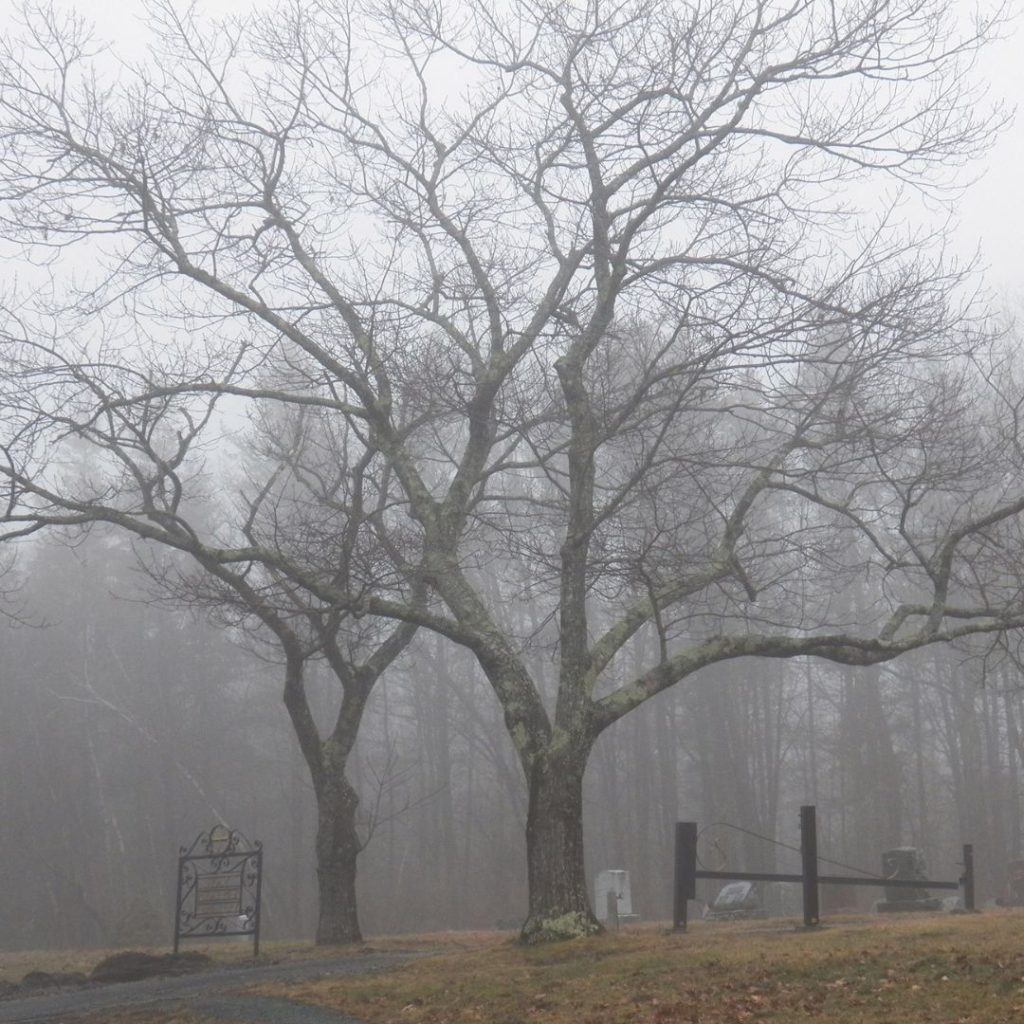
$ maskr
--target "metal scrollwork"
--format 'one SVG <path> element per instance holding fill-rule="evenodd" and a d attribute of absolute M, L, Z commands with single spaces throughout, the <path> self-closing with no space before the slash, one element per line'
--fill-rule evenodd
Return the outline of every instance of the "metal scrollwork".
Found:
<path fill-rule="evenodd" d="M 262 845 L 259 841 L 250 843 L 242 833 L 219 824 L 205 832 L 200 833 L 189 847 L 180 846 L 177 890 L 174 950 L 176 954 L 181 940 L 231 936 L 252 936 L 254 941 L 253 955 L 258 955 L 262 874 Z"/>

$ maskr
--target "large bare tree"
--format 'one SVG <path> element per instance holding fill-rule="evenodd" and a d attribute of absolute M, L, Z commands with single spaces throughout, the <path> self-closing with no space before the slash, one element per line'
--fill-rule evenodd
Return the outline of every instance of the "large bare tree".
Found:
<path fill-rule="evenodd" d="M 63 272 L 79 250 L 91 260 L 44 305 L 22 304 L 9 353 L 28 395 L 5 449 L 14 530 L 73 516 L 102 517 L 166 543 L 195 478 L 188 475 L 221 421 L 193 410 L 202 396 L 316 411 L 378 461 L 377 525 L 389 567 L 434 590 L 439 605 L 410 604 L 401 586 L 356 588 L 332 571 L 345 516 L 327 517 L 322 560 L 277 530 L 250 538 L 243 516 L 203 549 L 211 572 L 265 565 L 306 603 L 430 627 L 473 651 L 500 703 L 527 782 L 528 940 L 592 931 L 583 869 L 581 789 L 589 754 L 600 733 L 654 695 L 709 665 L 743 657 L 817 656 L 859 666 L 976 632 L 1000 634 L 1024 622 L 1017 571 L 1021 491 L 1016 389 L 994 365 L 983 319 L 963 298 L 963 276 L 943 262 L 939 238 L 905 227 L 946 194 L 1001 120 L 972 85 L 971 63 L 1002 12 L 962 25 L 940 0 L 704 0 L 488 4 L 296 2 L 247 21 L 203 26 L 168 0 L 152 4 L 153 56 L 115 75 L 93 56 L 80 25 L 34 11 L 21 42 L 5 43 L 0 81 L 2 223 L 7 237 Z M 141 479 L 105 432 L 112 416 L 134 435 L 162 423 Z M 104 449 L 88 485 L 69 491 L 56 467 L 82 443 Z M 854 577 L 871 597 L 854 607 L 842 591 Z M 526 636 L 519 601 L 542 609 Z M 95 386 L 113 364 L 117 383 Z"/>

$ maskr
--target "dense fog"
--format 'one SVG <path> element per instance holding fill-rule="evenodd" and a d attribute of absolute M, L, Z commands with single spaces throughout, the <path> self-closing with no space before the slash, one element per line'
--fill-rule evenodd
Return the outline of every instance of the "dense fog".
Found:
<path fill-rule="evenodd" d="M 54 946 L 170 944 L 178 847 L 220 820 L 265 843 L 265 933 L 269 938 L 310 937 L 316 923 L 315 808 L 307 775 L 280 699 L 280 667 L 253 655 L 245 638 L 181 612 L 140 602 L 145 590 L 129 546 L 113 537 L 96 535 L 73 549 L 42 541 L 22 554 L 19 609 L 37 628 L 4 624 L 0 724 L 0 774 L 5 823 L 0 839 L 8 881 L 0 890 L 0 941 L 9 949 Z M 910 844 L 923 848 L 932 877 L 956 878 L 961 843 L 975 843 L 981 901 L 1004 893 L 1007 861 L 1019 857 L 1023 698 L 1016 671 L 937 647 L 877 669 L 846 669 L 818 661 L 743 661 L 704 671 L 626 718 L 602 738 L 586 776 L 585 820 L 590 878 L 604 867 L 630 870 L 634 910 L 647 920 L 670 918 L 673 821 L 728 822 L 797 846 L 799 804 L 818 805 L 820 855 L 878 872 L 883 848 Z M 464 654 L 424 633 L 374 694 L 352 771 L 362 798 L 361 818 L 368 843 L 360 858 L 361 917 L 368 933 L 519 926 L 525 906 L 523 779 L 493 695 Z M 710 867 L 795 870 L 797 855 L 728 829 L 705 830 L 700 848 Z M 870 907 L 881 891 L 822 888 L 823 908 Z M 313 674 L 312 687 L 325 718 L 337 700 L 325 673 Z"/>
<path fill-rule="evenodd" d="M 774 0 L 582 0 L 292 2 L 219 21 L 201 6 L 153 0 L 136 43 L 105 47 L 86 20 L 62 8 L 20 7 L 0 36 L 0 256 L 17 272 L 0 287 L 0 591 L 4 596 L 0 763 L 7 885 L 0 887 L 0 940 L 10 947 L 168 941 L 177 849 L 219 821 L 266 845 L 265 934 L 341 946 L 371 933 L 520 926 L 528 944 L 595 934 L 594 876 L 605 868 L 630 871 L 633 909 L 646 920 L 668 917 L 673 823 L 697 820 L 702 863 L 717 869 L 793 869 L 798 806 L 817 805 L 822 861 L 878 871 L 884 849 L 913 844 L 941 880 L 955 877 L 962 842 L 976 847 L 980 899 L 999 897 L 1020 846 L 1018 647 L 1024 622 L 1024 364 L 1008 310 L 954 245 L 956 198 L 1011 114 L 987 88 L 985 55 L 1010 25 L 1010 7 L 995 0 L 970 16 L 942 0 L 779 3 Z M 870 892 L 830 891 L 825 909 L 867 905 Z"/>

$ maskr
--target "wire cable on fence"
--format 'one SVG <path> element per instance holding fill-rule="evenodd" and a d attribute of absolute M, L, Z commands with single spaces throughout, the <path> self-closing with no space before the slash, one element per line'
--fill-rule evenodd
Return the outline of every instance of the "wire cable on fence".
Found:
<path fill-rule="evenodd" d="M 703 833 L 709 829 L 717 827 L 729 828 L 741 833 L 797 853 L 801 852 L 800 848 L 727 822 L 712 822 L 700 829 L 697 836 L 698 840 Z M 857 873 L 866 877 L 883 881 L 889 880 L 886 877 L 840 861 L 819 855 L 818 860 Z M 697 867 L 705 869 L 697 853 Z M 720 851 L 721 847 L 715 844 Z"/>

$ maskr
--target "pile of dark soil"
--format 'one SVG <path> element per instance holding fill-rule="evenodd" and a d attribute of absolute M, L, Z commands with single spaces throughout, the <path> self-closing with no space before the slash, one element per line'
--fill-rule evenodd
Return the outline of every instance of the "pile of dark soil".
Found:
<path fill-rule="evenodd" d="M 135 951 L 128 951 L 111 955 L 99 963 L 88 976 L 80 972 L 56 972 L 32 971 L 24 975 L 20 983 L 0 981 L 0 999 L 29 995 L 49 990 L 91 987 L 102 984 L 132 981 L 161 976 L 176 976 L 204 970 L 214 962 L 209 956 L 196 952 L 163 955 L 159 956 Z"/>
<path fill-rule="evenodd" d="M 51 989 L 89 987 L 91 983 L 88 977 L 80 972 L 56 972 L 32 971 L 24 975 L 20 983 L 0 981 L 0 998 L 6 998 L 21 995 L 27 995 Z"/>
<path fill-rule="evenodd" d="M 205 969 L 214 962 L 209 956 L 196 952 L 189 952 L 174 954 L 155 955 L 134 951 L 128 951 L 111 955 L 102 961 L 92 970 L 90 978 L 93 982 L 104 983 L 133 981 L 159 976 L 171 976 L 191 973 Z"/>

